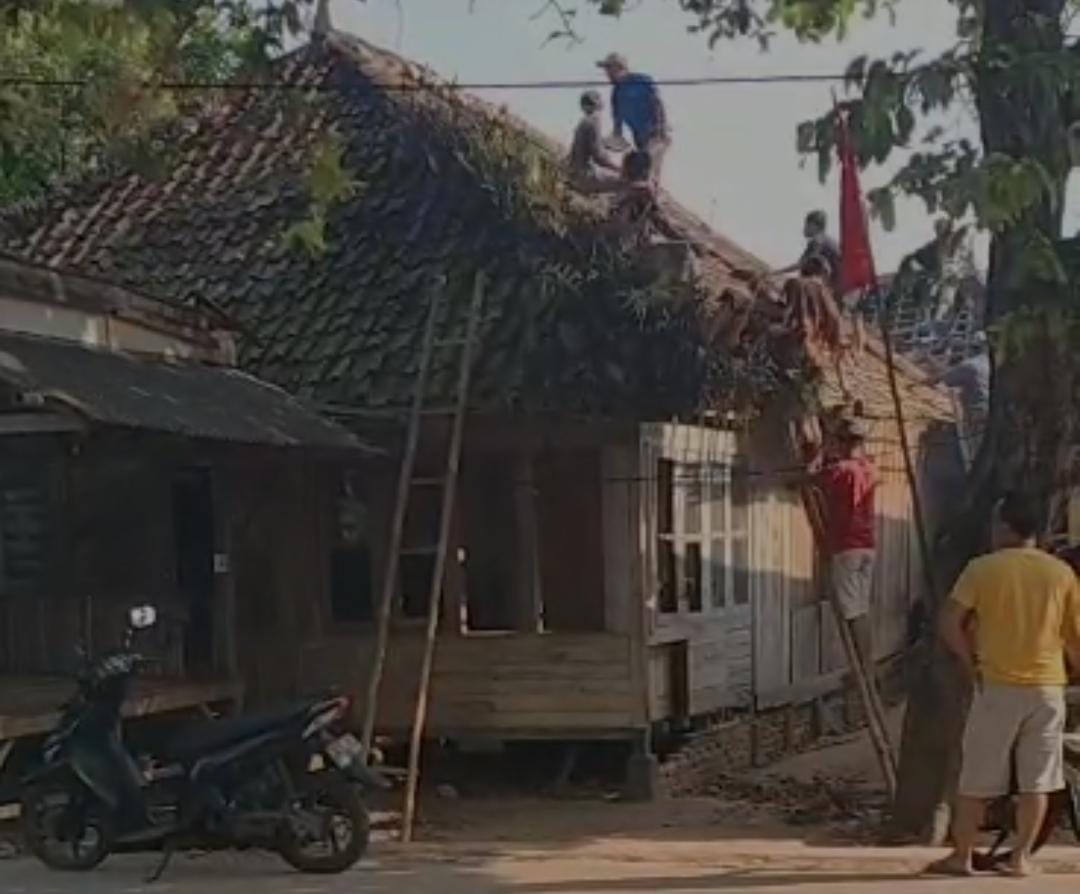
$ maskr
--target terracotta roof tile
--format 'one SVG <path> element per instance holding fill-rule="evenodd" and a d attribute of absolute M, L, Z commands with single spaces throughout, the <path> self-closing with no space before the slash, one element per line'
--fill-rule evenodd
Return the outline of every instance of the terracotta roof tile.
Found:
<path fill-rule="evenodd" d="M 282 59 L 274 76 L 319 89 L 245 91 L 196 125 L 176 128 L 177 163 L 162 180 L 126 173 L 69 187 L 39 205 L 0 217 L 0 241 L 15 253 L 52 266 L 88 271 L 182 305 L 210 301 L 233 317 L 241 333 L 241 363 L 251 372 L 324 404 L 378 409 L 408 404 L 432 275 L 446 275 L 452 312 L 460 321 L 477 272 L 484 269 L 490 280 L 474 382 L 474 402 L 489 407 L 545 409 L 650 418 L 687 414 L 741 395 L 759 396 L 786 380 L 756 349 L 752 363 L 731 350 L 729 329 L 747 295 L 737 271 L 763 271 L 765 265 L 664 196 L 664 212 L 697 256 L 700 278 L 687 302 L 632 302 L 625 269 L 601 237 L 602 214 L 596 203 L 571 193 L 557 172 L 562 149 L 508 114 L 441 85 L 431 72 L 359 40 L 333 35 Z M 327 133 L 340 138 L 347 170 L 361 187 L 327 216 L 327 252 L 319 258 L 284 246 L 283 231 L 306 213 L 305 182 L 312 150 Z"/>

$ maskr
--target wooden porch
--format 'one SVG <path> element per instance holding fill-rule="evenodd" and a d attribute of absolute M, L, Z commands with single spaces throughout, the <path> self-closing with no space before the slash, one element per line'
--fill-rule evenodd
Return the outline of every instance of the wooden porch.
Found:
<path fill-rule="evenodd" d="M 59 707 L 75 692 L 75 682 L 68 677 L 48 675 L 0 675 L 0 750 L 16 739 L 47 733 L 54 728 L 60 717 Z M 152 678 L 138 680 L 129 699 L 124 705 L 124 717 L 139 718 L 183 710 L 238 705 L 243 699 L 243 684 L 235 680 L 217 680 L 201 681 Z"/>
<path fill-rule="evenodd" d="M 427 730 L 431 737 L 522 739 L 625 739 L 646 726 L 644 692 L 636 681 L 630 637 L 611 633 L 577 634 L 507 632 L 444 636 L 437 643 Z M 376 728 L 391 736 L 409 732 L 412 721 L 413 694 L 417 691 L 424 632 L 418 628 L 394 630 L 388 651 Z M 366 686 L 373 638 L 329 637 L 305 649 L 302 674 L 306 689 L 336 682 L 361 698 Z"/>

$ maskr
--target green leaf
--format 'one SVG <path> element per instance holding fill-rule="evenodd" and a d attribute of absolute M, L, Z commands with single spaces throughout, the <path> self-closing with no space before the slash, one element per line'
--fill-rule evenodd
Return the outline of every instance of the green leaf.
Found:
<path fill-rule="evenodd" d="M 347 200 L 356 194 L 361 184 L 347 175 L 343 163 L 343 147 L 338 139 L 332 137 L 322 140 L 316 150 L 308 176 L 308 191 L 315 204 L 325 207 L 335 203 Z"/>
<path fill-rule="evenodd" d="M 896 225 L 895 198 L 891 188 L 883 187 L 868 191 L 867 198 L 872 215 L 881 222 L 882 226 L 888 231 L 893 231 Z"/>
<path fill-rule="evenodd" d="M 807 121 L 799 124 L 797 128 L 796 139 L 797 151 L 801 154 L 807 154 L 816 150 L 818 141 L 818 123 L 815 121 Z"/>
<path fill-rule="evenodd" d="M 327 250 L 327 244 L 325 236 L 325 219 L 316 213 L 306 219 L 295 222 L 286 229 L 283 235 L 283 241 L 287 250 L 293 250 L 302 249 L 314 258 L 322 256 Z"/>

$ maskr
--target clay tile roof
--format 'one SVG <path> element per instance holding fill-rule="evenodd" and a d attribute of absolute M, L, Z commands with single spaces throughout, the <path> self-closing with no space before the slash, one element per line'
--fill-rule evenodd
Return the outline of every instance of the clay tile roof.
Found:
<path fill-rule="evenodd" d="M 212 114 L 176 129 L 172 162 L 162 179 L 124 171 L 60 189 L 43 202 L 0 215 L 0 244 L 12 253 L 53 267 L 100 276 L 170 302 L 219 308 L 234 320 L 240 334 L 240 363 L 248 371 L 319 405 L 369 409 L 401 408 L 409 401 L 431 281 L 446 277 L 450 320 L 460 320 L 480 270 L 489 281 L 471 400 L 477 408 L 546 410 L 635 418 L 663 418 L 757 400 L 784 381 L 761 350 L 740 353 L 731 329 L 743 333 L 749 298 L 740 272 L 761 272 L 766 266 L 664 196 L 665 215 L 696 258 L 699 275 L 691 288 L 661 294 L 604 241 L 602 208 L 570 191 L 558 168 L 562 149 L 507 113 L 450 88 L 425 68 L 355 38 L 333 33 L 279 60 L 272 79 L 292 83 L 295 89 L 238 91 Z M 321 257 L 285 244 L 285 230 L 308 214 L 307 176 L 314 151 L 329 134 L 342 144 L 344 167 L 358 183 L 353 195 L 330 209 L 325 230 L 327 249 Z M 435 369 L 435 386 L 451 387 L 450 361 Z"/>

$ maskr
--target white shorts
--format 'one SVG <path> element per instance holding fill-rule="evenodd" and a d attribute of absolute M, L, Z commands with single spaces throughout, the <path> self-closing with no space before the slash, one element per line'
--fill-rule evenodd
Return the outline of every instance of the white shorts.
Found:
<path fill-rule="evenodd" d="M 1015 770 L 1017 791 L 1021 793 L 1051 793 L 1064 788 L 1063 739 L 1066 711 L 1063 687 L 1012 686 L 988 682 L 975 692 L 967 720 L 963 744 L 963 761 L 959 784 L 959 794 L 975 798 L 993 798 L 1009 793 L 1012 774 Z"/>
<path fill-rule="evenodd" d="M 874 551 L 867 549 L 855 549 L 838 553 L 832 557 L 831 574 L 833 590 L 844 619 L 849 621 L 869 614 L 872 588 L 874 563 Z"/>

